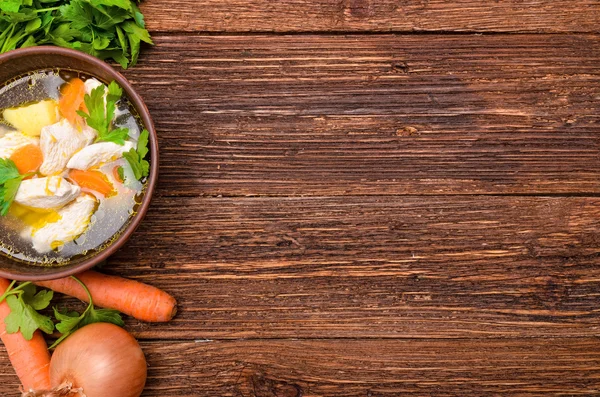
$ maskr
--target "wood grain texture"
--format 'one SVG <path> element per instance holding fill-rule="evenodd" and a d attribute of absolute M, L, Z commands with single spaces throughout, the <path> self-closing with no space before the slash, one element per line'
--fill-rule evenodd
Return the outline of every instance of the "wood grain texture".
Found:
<path fill-rule="evenodd" d="M 162 156 L 159 194 L 179 195 L 270 196 L 420 194 L 495 194 L 600 193 L 600 162 L 598 136 L 600 42 L 596 36 L 550 35 L 525 35 L 463 36 L 439 35 L 315 36 L 157 36 L 157 47 L 146 51 L 140 66 L 126 72 L 148 104 L 157 125 Z"/>
<path fill-rule="evenodd" d="M 598 140 L 600 84 L 600 3 L 590 0 L 457 1 L 429 0 L 247 0 L 147 0 L 141 4 L 157 46 L 144 49 L 139 65 L 124 72 L 145 99 L 157 125 L 161 151 L 161 176 L 150 212 L 127 246 L 110 259 L 102 271 L 144 281 L 172 293 L 179 301 L 179 314 L 171 324 L 144 324 L 126 318 L 126 328 L 139 338 L 149 361 L 149 380 L 144 396 L 319 397 L 550 395 L 596 395 L 600 393 L 600 266 L 600 144 Z M 0 347 L 0 395 L 17 397 L 17 381 Z"/>
<path fill-rule="evenodd" d="M 171 324 L 128 324 L 137 337 L 169 339 L 228 338 L 465 338 L 559 336 L 590 336 L 600 325 L 598 302 L 600 270 L 597 265 L 600 222 L 600 198 L 565 198 L 465 197 L 433 197 L 247 198 L 156 198 L 145 221 L 124 249 L 108 261 L 105 272 L 125 275 L 167 290 L 178 299 L 180 311 Z"/>
<path fill-rule="evenodd" d="M 596 0 L 519 0 L 497 1 L 461 0 L 456 1 L 432 0 L 283 0 L 276 1 L 260 0 L 234 0 L 230 1 L 212 0 L 147 0 L 141 4 L 151 31 L 188 32 L 403 32 L 435 31 L 488 32 L 597 32 L 600 25 L 600 6 Z"/>
<path fill-rule="evenodd" d="M 323 340 L 215 341 L 204 340 L 196 342 L 141 342 L 149 363 L 149 377 L 143 397 L 187 396 L 260 397 L 339 396 L 358 397 L 397 396 L 404 393 L 441 396 L 472 395 L 594 395 L 600 392 L 600 341 L 596 338 L 545 339 L 428 341 L 413 340 L 397 341 Z M 11 367 L 3 366 L 0 371 L 5 397 L 18 397 L 16 382 Z M 5 351 L 1 349 L 0 360 L 7 360 Z"/>

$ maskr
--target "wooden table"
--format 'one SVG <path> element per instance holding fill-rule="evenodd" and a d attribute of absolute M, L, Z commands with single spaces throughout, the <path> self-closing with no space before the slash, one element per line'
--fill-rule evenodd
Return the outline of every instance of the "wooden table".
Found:
<path fill-rule="evenodd" d="M 145 49 L 137 67 L 124 72 L 146 100 L 159 132 L 161 177 L 151 210 L 135 237 L 105 266 L 106 273 L 119 274 L 158 286 L 177 296 L 181 311 L 171 324 L 143 324 L 129 319 L 127 326 L 141 341 L 150 365 L 146 396 L 204 396 L 269 397 L 350 396 L 548 394 L 589 395 L 600 392 L 600 143 L 598 133 L 600 126 L 600 3 L 590 0 L 456 1 L 434 0 L 147 0 L 142 7 L 157 46 Z M 7 363 L 2 368 L 0 394 L 13 396 L 18 382 Z"/>

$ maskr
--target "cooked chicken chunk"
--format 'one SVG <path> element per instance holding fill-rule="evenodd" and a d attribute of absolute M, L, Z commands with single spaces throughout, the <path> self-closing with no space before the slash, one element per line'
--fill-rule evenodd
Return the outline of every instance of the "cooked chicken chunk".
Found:
<path fill-rule="evenodd" d="M 32 231 L 32 240 L 34 249 L 40 253 L 46 253 L 76 239 L 88 229 L 91 219 L 96 207 L 96 199 L 87 194 L 81 194 L 75 201 L 59 210 L 58 213 L 61 219 L 56 222 L 48 224 L 38 230 Z"/>
<path fill-rule="evenodd" d="M 81 190 L 78 186 L 70 183 L 65 179 L 59 176 L 53 176 L 41 178 L 31 179 L 22 181 L 15 197 L 15 202 L 31 208 L 42 209 L 58 209 L 64 206 L 76 198 L 80 194 Z"/>
<path fill-rule="evenodd" d="M 136 146 L 131 142 L 127 141 L 123 146 L 112 142 L 103 142 L 90 145 L 77 152 L 69 161 L 67 164 L 67 168 L 73 169 L 86 170 L 101 164 L 116 160 L 122 157 L 123 154 Z"/>
<path fill-rule="evenodd" d="M 84 84 L 86 94 L 90 95 L 93 89 L 94 89 L 104 84 L 100 82 L 100 81 L 94 78 L 89 78 L 91 79 L 87 79 Z"/>
<path fill-rule="evenodd" d="M 0 140 L 0 158 L 9 158 L 14 152 L 22 147 L 26 146 L 30 144 L 39 144 L 39 139 L 27 136 L 19 132 L 7 132 Z"/>
<path fill-rule="evenodd" d="M 40 172 L 45 175 L 50 175 L 60 173 L 65 169 L 68 162 L 75 153 L 91 143 L 95 137 L 95 130 L 85 126 L 81 132 L 74 127 L 65 119 L 60 122 L 43 128 L 40 139 L 40 147 L 44 156 L 44 160 L 40 168 Z"/>

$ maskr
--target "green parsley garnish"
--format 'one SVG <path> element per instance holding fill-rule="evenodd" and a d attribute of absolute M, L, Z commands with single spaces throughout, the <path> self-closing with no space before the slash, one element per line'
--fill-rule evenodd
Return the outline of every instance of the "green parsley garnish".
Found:
<path fill-rule="evenodd" d="M 54 324 L 51 318 L 47 316 L 41 315 L 38 311 L 48 307 L 53 296 L 53 291 L 46 290 L 42 290 L 36 293 L 36 287 L 29 282 L 23 283 L 14 288 L 15 281 L 13 281 L 5 293 L 0 297 L 0 301 L 6 299 L 11 312 L 4 320 L 7 333 L 12 334 L 20 331 L 26 340 L 31 340 L 35 331 L 38 329 L 50 335 L 54 330 Z"/>
<path fill-rule="evenodd" d="M 97 131 L 98 135 L 96 142 L 113 142 L 123 146 L 129 132 L 127 128 L 114 128 L 113 121 L 117 101 L 122 97 L 122 90 L 115 81 L 109 83 L 108 90 L 103 84 L 92 90 L 91 95 L 85 94 L 84 101 L 89 113 L 86 113 L 80 110 L 76 112 L 86 120 L 88 126 Z"/>
<path fill-rule="evenodd" d="M 135 178 L 139 180 L 143 177 L 147 177 L 149 173 L 149 162 L 145 158 L 149 150 L 148 147 L 149 133 L 145 128 L 141 133 L 137 143 L 137 147 L 128 151 L 123 154 L 123 156 L 128 162 L 130 164 L 134 174 Z"/>
<path fill-rule="evenodd" d="M 14 49 L 46 44 L 50 44 L 82 51 L 102 59 L 114 59 L 124 68 L 135 65 L 139 55 L 141 42 L 153 44 L 145 25 L 144 18 L 135 1 L 129 0 L 0 0 L 0 53 Z"/>
<path fill-rule="evenodd" d="M 0 302 L 6 300 L 11 312 L 4 320 L 7 333 L 12 334 L 20 331 L 26 340 L 31 340 L 35 331 L 39 329 L 47 334 L 52 334 L 55 328 L 63 335 L 49 348 L 53 348 L 78 329 L 86 325 L 98 322 L 106 322 L 121 326 L 125 325 L 119 312 L 111 309 L 95 309 L 91 294 L 85 284 L 75 277 L 70 276 L 80 284 L 87 294 L 89 301 L 88 307 L 81 315 L 74 311 L 60 311 L 54 306 L 54 314 L 59 323 L 55 325 L 51 317 L 40 314 L 39 311 L 47 308 L 54 296 L 53 290 L 46 290 L 36 291 L 36 286 L 29 282 L 22 283 L 15 288 L 16 281 L 12 281 L 7 290 L 0 297 Z"/>
<path fill-rule="evenodd" d="M 122 166 L 119 166 L 117 169 L 117 173 L 121 181 L 125 181 L 125 179 L 124 170 Z"/>
<path fill-rule="evenodd" d="M 81 315 L 75 311 L 60 311 L 54 306 L 54 314 L 59 323 L 56 324 L 56 329 L 63 335 L 49 348 L 54 348 L 74 332 L 86 325 L 99 322 L 105 322 L 114 324 L 122 327 L 124 323 L 118 311 L 110 309 L 95 309 L 92 297 L 88 289 L 82 281 L 72 275 L 71 277 L 80 284 L 88 295 L 89 303 L 87 308 Z"/>
<path fill-rule="evenodd" d="M 9 159 L 0 159 L 0 215 L 6 215 L 17 193 L 19 187 L 23 179 L 31 175 L 29 174 L 21 175 L 13 161 Z"/>

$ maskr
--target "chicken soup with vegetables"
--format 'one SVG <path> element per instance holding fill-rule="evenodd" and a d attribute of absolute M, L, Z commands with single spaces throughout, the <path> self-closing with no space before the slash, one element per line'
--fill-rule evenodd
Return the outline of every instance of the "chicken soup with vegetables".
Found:
<path fill-rule="evenodd" d="M 63 264 L 73 258 L 104 247 L 120 234 L 135 212 L 145 190 L 149 170 L 148 153 L 148 131 L 142 129 L 133 108 L 116 82 L 105 84 L 92 77 L 70 71 L 38 71 L 14 80 L 0 89 L 0 252 L 13 258 L 41 265 Z"/>

